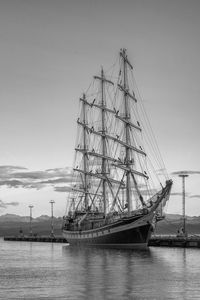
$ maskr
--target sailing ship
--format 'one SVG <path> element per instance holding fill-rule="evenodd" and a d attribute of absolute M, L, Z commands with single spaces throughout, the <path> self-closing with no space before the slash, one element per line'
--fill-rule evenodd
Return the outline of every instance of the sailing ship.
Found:
<path fill-rule="evenodd" d="M 94 77 L 91 87 L 80 98 L 80 114 L 77 121 L 78 129 L 78 134 L 75 151 L 75 158 L 71 188 L 69 195 L 67 210 L 64 219 L 62 231 L 64 236 L 71 245 L 124 247 L 125 248 L 146 247 L 156 222 L 163 218 L 163 208 L 169 198 L 172 182 L 168 177 L 156 143 L 146 114 L 144 110 L 144 106 L 136 87 L 133 75 L 133 67 L 128 58 L 126 49 L 121 49 L 118 57 L 118 61 L 112 68 L 110 72 L 104 72 L 102 67 L 100 74 Z M 151 156 L 147 155 L 146 145 L 150 146 Z M 156 161 L 157 170 L 152 164 L 153 156 Z M 113 74 L 117 63 L 119 67 L 117 73 Z M 142 121 L 140 114 L 144 117 Z"/>

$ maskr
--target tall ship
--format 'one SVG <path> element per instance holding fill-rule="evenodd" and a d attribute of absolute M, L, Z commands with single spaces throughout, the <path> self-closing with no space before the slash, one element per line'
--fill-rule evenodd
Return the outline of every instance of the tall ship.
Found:
<path fill-rule="evenodd" d="M 72 180 L 67 205 L 67 210 L 63 220 L 63 235 L 71 245 L 88 246 L 99 246 L 127 248 L 146 247 L 157 221 L 163 218 L 163 209 L 169 198 L 172 185 L 172 181 L 169 179 L 147 116 L 144 105 L 137 88 L 133 74 L 133 67 L 128 58 L 126 49 L 121 49 L 115 64 L 106 73 L 102 67 L 99 74 L 93 77 L 93 81 L 87 91 L 80 98 L 80 113 L 77 121 L 78 131 L 75 150 L 75 156 Z"/>

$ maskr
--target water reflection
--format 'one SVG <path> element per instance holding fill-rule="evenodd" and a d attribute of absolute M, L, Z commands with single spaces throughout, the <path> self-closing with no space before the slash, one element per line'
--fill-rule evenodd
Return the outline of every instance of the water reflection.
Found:
<path fill-rule="evenodd" d="M 84 299 L 174 299 L 178 294 L 181 299 L 196 299 L 191 297 L 191 290 L 193 289 L 194 298 L 196 294 L 200 295 L 200 290 L 196 280 L 192 283 L 189 277 L 193 274 L 192 265 L 190 259 L 191 258 L 190 249 L 166 248 L 158 248 L 148 249 L 143 251 L 139 250 L 121 250 L 111 249 L 85 248 L 75 248 L 67 246 L 63 248 L 63 255 L 67 260 L 76 275 L 76 286 L 79 291 L 76 297 L 80 296 Z M 73 285 L 68 287 L 72 294 L 77 293 L 73 289 Z M 198 271 L 198 279 L 200 279 L 200 271 Z M 197 252 L 198 258 L 200 262 L 200 256 Z"/>
<path fill-rule="evenodd" d="M 1 284 L 0 295 L 0 299 L 68 299 L 79 300 L 118 299 L 123 300 L 136 299 L 199 299 L 200 291 L 199 281 L 200 281 L 200 249 L 191 249 L 155 247 L 143 251 L 139 250 L 100 249 L 98 248 L 74 248 L 60 244 L 7 242 L 0 242 L 0 280 Z"/>
<path fill-rule="evenodd" d="M 141 269 L 141 261 L 144 267 L 144 261 L 146 260 L 152 263 L 153 262 L 153 258 L 149 249 L 141 251 L 142 250 L 122 250 L 112 249 L 84 248 L 67 247 L 63 247 L 63 255 L 65 256 L 70 264 L 70 268 L 73 268 L 75 273 L 77 269 L 77 264 L 79 267 L 78 272 L 76 275 L 76 286 L 80 292 L 80 287 L 81 285 L 84 292 L 81 296 L 85 299 L 129 299 L 135 294 L 136 286 L 138 289 L 138 274 L 139 278 L 143 272 Z M 70 293 L 74 293 L 73 289 Z M 69 261 L 70 256 L 70 263 Z"/>

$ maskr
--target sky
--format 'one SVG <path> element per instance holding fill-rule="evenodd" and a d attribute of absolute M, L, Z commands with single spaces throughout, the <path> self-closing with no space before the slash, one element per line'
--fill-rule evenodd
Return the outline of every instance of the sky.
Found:
<path fill-rule="evenodd" d="M 200 143 L 199 135 L 200 121 L 199 115 L 200 107 L 200 61 L 199 57 L 200 49 L 200 0 L 186 0 L 100 0 L 0 0 L 0 157 L 0 214 L 11 213 L 28 216 L 30 204 L 34 205 L 33 216 L 50 213 L 50 199 L 55 200 L 54 215 L 60 216 L 64 215 L 67 195 L 65 187 L 70 177 L 70 168 L 73 162 L 79 97 L 88 88 L 93 76 L 98 73 L 101 66 L 108 68 L 114 63 L 120 48 L 125 47 L 134 68 L 134 74 L 160 150 L 168 172 L 174 183 L 171 197 L 167 207 L 167 213 L 182 213 L 181 181 L 176 172 L 185 171 L 190 175 L 186 180 L 186 214 L 191 215 L 200 215 L 200 159 L 199 155 Z"/>

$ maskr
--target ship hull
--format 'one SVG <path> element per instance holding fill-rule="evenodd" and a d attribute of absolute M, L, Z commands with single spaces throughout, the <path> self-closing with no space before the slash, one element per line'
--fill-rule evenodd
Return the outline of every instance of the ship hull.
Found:
<path fill-rule="evenodd" d="M 97 229 L 86 231 L 68 231 L 63 228 L 63 234 L 64 238 L 68 241 L 70 245 L 75 246 L 91 246 L 121 248 L 145 248 L 148 246 L 148 242 L 152 232 L 152 224 L 153 214 L 150 214 L 136 218 L 134 217 L 119 221 Z"/>
<path fill-rule="evenodd" d="M 172 181 L 168 181 L 165 188 L 158 194 L 156 200 L 153 202 L 151 207 L 140 215 L 136 214 L 133 212 L 132 216 L 120 218 L 117 220 L 103 226 L 89 230 L 81 230 L 81 226 L 78 230 L 68 230 L 64 225 L 63 230 L 63 234 L 64 238 L 68 241 L 70 245 L 79 246 L 104 246 L 108 247 L 129 248 L 143 248 L 147 247 L 151 234 L 153 230 L 154 218 L 156 219 L 156 211 L 161 202 L 168 199 L 172 185 Z"/>

